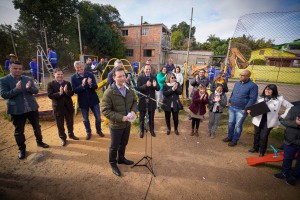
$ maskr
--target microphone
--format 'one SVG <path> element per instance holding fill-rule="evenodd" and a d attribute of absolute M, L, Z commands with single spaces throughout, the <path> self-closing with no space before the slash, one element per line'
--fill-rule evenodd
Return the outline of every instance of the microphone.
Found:
<path fill-rule="evenodd" d="M 130 90 L 130 89 L 124 81 L 123 85 L 126 89 Z"/>

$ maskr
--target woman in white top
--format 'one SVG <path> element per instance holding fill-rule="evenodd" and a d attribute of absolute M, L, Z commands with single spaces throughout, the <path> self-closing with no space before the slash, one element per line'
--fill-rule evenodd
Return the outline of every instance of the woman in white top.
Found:
<path fill-rule="evenodd" d="M 253 148 L 248 151 L 252 153 L 260 151 L 259 157 L 264 156 L 268 143 L 268 136 L 273 127 L 277 127 L 279 124 L 279 119 L 281 118 L 285 118 L 288 112 L 293 105 L 289 102 L 284 99 L 283 96 L 278 95 L 278 93 L 277 86 L 273 84 L 268 84 L 265 88 L 261 96 L 258 96 L 257 103 L 265 101 L 270 111 L 270 112 L 257 116 L 252 118 L 252 122 L 254 125 L 254 139 Z M 285 112 L 281 115 L 278 114 L 280 110 L 281 106 L 286 107 Z"/>

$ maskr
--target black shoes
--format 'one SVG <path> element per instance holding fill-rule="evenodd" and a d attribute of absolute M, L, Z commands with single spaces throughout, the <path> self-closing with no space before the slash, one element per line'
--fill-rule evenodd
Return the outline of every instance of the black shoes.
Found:
<path fill-rule="evenodd" d="M 156 135 L 154 131 L 150 131 L 150 132 L 152 136 L 152 137 L 156 137 Z"/>
<path fill-rule="evenodd" d="M 248 152 L 253 153 L 258 152 L 258 149 L 257 148 L 253 148 L 249 150 L 248 151 Z"/>
<path fill-rule="evenodd" d="M 144 132 L 142 131 L 140 131 L 140 138 L 143 138 L 144 136 Z"/>
<path fill-rule="evenodd" d="M 105 135 L 101 132 L 103 131 L 97 131 L 97 134 L 101 137 L 105 137 Z"/>
<path fill-rule="evenodd" d="M 130 160 L 128 160 L 125 158 L 121 160 L 118 160 L 118 164 L 132 165 L 134 164 L 134 162 Z"/>
<path fill-rule="evenodd" d="M 21 160 L 25 158 L 26 156 L 26 150 L 20 150 L 19 155 L 18 153 L 18 158 Z"/>
<path fill-rule="evenodd" d="M 295 177 L 291 176 L 287 178 L 286 181 L 287 184 L 293 186 L 295 185 L 297 181 Z"/>
<path fill-rule="evenodd" d="M 167 135 L 170 135 L 170 131 L 171 132 L 169 128 L 167 131 Z"/>
<path fill-rule="evenodd" d="M 66 146 L 67 142 L 66 139 L 61 139 L 61 144 L 62 146 Z"/>
<path fill-rule="evenodd" d="M 227 137 L 223 139 L 223 142 L 229 142 L 233 140 L 231 139 L 230 139 Z"/>
<path fill-rule="evenodd" d="M 259 157 L 263 157 L 265 153 L 262 153 L 262 151 L 259 155 Z"/>
<path fill-rule="evenodd" d="M 49 145 L 43 142 L 37 142 L 37 146 L 40 147 L 45 148 L 49 148 Z"/>
<path fill-rule="evenodd" d="M 117 176 L 121 176 L 121 173 L 119 169 L 116 164 L 111 164 L 112 170 L 113 173 Z"/>
<path fill-rule="evenodd" d="M 284 174 L 280 172 L 281 173 L 274 174 L 273 176 L 278 179 L 284 179 L 288 177 Z"/>
<path fill-rule="evenodd" d="M 179 135 L 179 134 L 178 130 L 175 130 L 175 134 L 178 135 Z"/>
<path fill-rule="evenodd" d="M 80 139 L 73 134 L 68 136 L 70 137 L 69 138 L 74 140 L 78 140 Z"/>
<path fill-rule="evenodd" d="M 231 141 L 228 143 L 228 146 L 233 147 L 237 145 L 237 142 Z"/>
<path fill-rule="evenodd" d="M 87 133 L 86 138 L 86 140 L 90 140 L 91 136 L 91 133 Z"/>

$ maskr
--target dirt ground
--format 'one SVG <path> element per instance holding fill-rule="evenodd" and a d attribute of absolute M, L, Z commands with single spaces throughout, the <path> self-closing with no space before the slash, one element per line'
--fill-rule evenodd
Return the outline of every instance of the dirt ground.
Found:
<path fill-rule="evenodd" d="M 246 164 L 246 158 L 254 155 L 247 152 L 252 142 L 252 136 L 243 135 L 238 145 L 232 148 L 220 140 L 226 136 L 225 132 L 219 132 L 214 140 L 206 137 L 207 125 L 206 119 L 200 126 L 200 138 L 188 136 L 191 124 L 185 115 L 181 115 L 179 129 L 181 135 L 177 136 L 172 132 L 170 136 L 165 135 L 166 130 L 163 113 L 156 113 L 155 124 L 157 137 L 153 139 L 153 169 L 156 176 L 154 178 L 146 167 L 134 167 L 119 165 L 122 174 L 119 178 L 112 173 L 108 160 L 108 153 L 110 142 L 109 131 L 107 127 L 103 127 L 105 138 L 101 138 L 94 134 L 89 141 L 85 140 L 85 132 L 80 113 L 75 118 L 75 134 L 80 137 L 79 141 L 68 140 L 67 147 L 62 147 L 57 133 L 57 129 L 54 121 L 43 121 L 41 124 L 44 141 L 50 145 L 50 149 L 44 149 L 37 147 L 31 126 L 26 124 L 26 133 L 27 157 L 24 161 L 17 158 L 18 150 L 13 137 L 13 125 L 1 117 L 0 126 L 0 199 L 45 199 L 49 200 L 64 199 L 83 199 L 87 200 L 110 199 L 251 199 L 299 199 L 300 193 L 300 183 L 294 187 L 288 185 L 282 180 L 276 180 L 272 175 L 280 170 L 280 163 L 269 164 L 256 167 L 251 167 Z M 133 127 L 126 153 L 127 158 L 137 162 L 144 156 L 145 144 L 145 138 L 140 140 L 137 127 Z M 5 111 L 5 101 L 0 99 L 0 112 Z M 92 125 L 94 120 L 91 115 Z"/>
<path fill-rule="evenodd" d="M 93 134 L 91 140 L 85 140 L 85 131 L 80 112 L 75 118 L 74 128 L 76 136 L 80 137 L 79 141 L 68 140 L 66 148 L 61 146 L 55 121 L 41 121 L 41 127 L 44 141 L 51 146 L 47 150 L 37 147 L 31 126 L 27 123 L 25 132 L 27 149 L 27 157 L 24 161 L 17 158 L 18 150 L 13 135 L 14 129 L 12 123 L 4 119 L 2 114 L 0 120 L 0 199 L 48 200 L 67 199 L 77 200 L 126 199 L 215 199 L 300 199 L 300 182 L 294 187 L 288 185 L 282 180 L 274 179 L 273 174 L 279 172 L 281 167 L 281 162 L 261 165 L 256 167 L 247 166 L 246 158 L 259 155 L 247 153 L 251 147 L 253 136 L 249 135 L 242 135 L 241 139 L 236 147 L 231 148 L 221 141 L 228 134 L 219 130 L 215 139 L 207 138 L 207 118 L 200 126 L 200 138 L 189 136 L 191 124 L 186 115 L 180 115 L 179 137 L 172 131 L 170 136 L 166 135 L 166 127 L 163 113 L 156 113 L 155 120 L 155 130 L 157 137 L 152 140 L 153 147 L 152 154 L 153 171 L 157 177 L 153 177 L 148 168 L 143 166 L 131 168 L 125 165 L 118 165 L 123 175 L 119 177 L 114 175 L 108 162 L 108 154 L 110 142 L 109 130 L 107 126 L 102 126 L 105 137 L 101 138 L 95 134 L 95 127 L 92 126 Z M 140 140 L 138 127 L 133 126 L 126 154 L 127 158 L 136 162 L 140 160 L 145 154 L 145 138 Z M 0 113 L 4 113 L 6 108 L 5 101 L 0 98 Z M 291 92 L 290 100 L 299 100 L 299 93 Z M 279 147 L 280 143 L 270 139 L 269 143 Z M 94 117 L 90 116 L 91 124 L 94 124 Z M 150 145 L 150 138 L 148 138 L 148 148 Z M 289 91 L 284 88 L 280 91 Z M 147 155 L 151 156 L 149 149 Z"/>

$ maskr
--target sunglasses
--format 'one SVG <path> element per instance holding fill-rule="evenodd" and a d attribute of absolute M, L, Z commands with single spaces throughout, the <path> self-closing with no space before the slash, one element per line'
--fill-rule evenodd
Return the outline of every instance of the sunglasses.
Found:
<path fill-rule="evenodd" d="M 176 79 L 176 77 L 171 77 L 171 79 Z"/>

